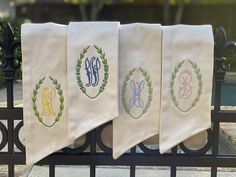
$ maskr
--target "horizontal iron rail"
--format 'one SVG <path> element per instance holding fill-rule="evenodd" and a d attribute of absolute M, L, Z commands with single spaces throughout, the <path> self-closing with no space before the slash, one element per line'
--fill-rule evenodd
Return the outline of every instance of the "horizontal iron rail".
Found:
<path fill-rule="evenodd" d="M 23 120 L 23 108 L 0 108 L 0 120 Z"/>
<path fill-rule="evenodd" d="M 218 110 L 212 110 L 211 113 L 212 117 L 212 121 L 221 122 L 236 122 L 236 110 L 222 110 L 216 111 Z M 0 120 L 23 120 L 23 108 L 0 108 Z"/>
<path fill-rule="evenodd" d="M 192 166 L 199 167 L 210 167 L 214 166 L 221 167 L 228 167 L 232 168 L 236 167 L 236 157 L 227 155 L 217 156 L 207 155 L 197 156 L 182 154 L 178 154 L 174 156 L 171 154 L 166 154 L 159 156 L 148 156 L 144 154 L 138 154 L 132 155 L 128 154 L 124 155 L 115 161 L 110 154 L 106 155 L 102 153 L 96 153 L 96 155 L 86 154 L 70 155 L 58 153 L 55 153 L 51 155 L 40 161 L 37 165 L 52 165 L 50 164 L 57 165 L 99 165 L 114 166 L 112 165 L 121 166 L 128 166 L 132 165 L 139 166 L 184 166 L 188 167 Z M 12 163 L 20 165 L 21 164 L 25 164 L 25 156 L 22 152 L 18 154 L 11 155 L 7 154 L 1 154 L 1 159 L 0 164 L 10 164 Z"/>

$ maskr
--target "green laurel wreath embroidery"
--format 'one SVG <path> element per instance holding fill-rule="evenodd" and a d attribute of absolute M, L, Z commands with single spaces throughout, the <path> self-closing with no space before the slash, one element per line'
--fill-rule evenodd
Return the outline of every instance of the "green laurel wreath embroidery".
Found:
<path fill-rule="evenodd" d="M 122 93 L 121 91 L 122 103 L 124 108 L 127 113 L 132 117 L 132 115 L 130 115 L 130 109 L 128 107 L 125 97 L 126 90 L 128 83 L 128 82 L 130 79 L 130 78 L 133 74 L 136 69 L 135 67 L 134 69 L 130 70 L 126 76 L 124 81 L 123 82 Z"/>
<path fill-rule="evenodd" d="M 135 68 L 131 70 L 130 70 L 126 76 L 124 82 L 123 80 L 123 85 L 121 94 L 122 100 L 122 104 L 125 110 L 132 118 L 137 119 L 141 117 L 142 115 L 146 113 L 151 104 L 153 97 L 153 93 L 152 82 L 150 76 L 151 75 L 148 75 L 147 71 L 142 69 L 143 68 Z M 138 116 L 136 116 L 136 117 L 131 114 L 125 98 L 126 89 L 128 84 L 128 82 L 130 79 L 130 78 L 137 69 L 141 72 L 145 79 L 146 83 L 148 87 L 148 98 L 147 102 L 144 107 L 141 114 Z"/>
<path fill-rule="evenodd" d="M 103 82 L 100 87 L 98 93 L 94 96 L 93 97 L 88 95 L 81 78 L 80 70 L 81 70 L 82 61 L 84 58 L 87 52 L 90 47 L 91 46 L 88 46 L 85 48 L 83 50 L 80 54 L 80 55 L 77 61 L 76 69 L 76 73 L 78 85 L 79 86 L 81 91 L 88 97 L 91 99 L 94 99 L 104 91 L 108 81 L 109 75 L 109 70 L 108 61 L 106 57 L 105 52 L 103 52 L 102 48 L 100 48 L 95 45 L 93 45 L 99 55 L 101 60 L 102 60 L 104 71 L 104 77 Z"/>
<path fill-rule="evenodd" d="M 45 124 L 43 121 L 43 119 L 38 110 L 36 102 L 37 98 L 38 92 L 45 79 L 45 77 L 44 77 L 38 81 L 38 84 L 37 82 L 34 89 L 33 89 L 32 106 L 34 113 L 34 114 L 37 118 L 39 122 L 43 124 L 43 125 L 47 127 L 51 127 L 55 125 L 60 119 L 61 115 L 62 116 L 64 108 L 64 100 L 63 91 L 61 87 L 61 84 L 55 79 L 49 76 L 49 78 L 52 82 L 54 84 L 55 88 L 56 89 L 59 96 L 59 100 L 60 104 L 59 110 L 55 118 L 54 122 L 50 125 Z"/>
<path fill-rule="evenodd" d="M 182 60 L 184 61 L 179 62 L 175 68 L 171 75 L 170 86 L 170 92 L 171 98 L 173 102 L 177 109 L 181 111 L 182 112 L 187 112 L 191 110 L 197 103 L 200 99 L 201 93 L 202 95 L 203 85 L 202 74 L 201 74 L 199 66 L 198 67 L 197 63 L 190 61 L 192 60 L 187 60 L 191 65 L 195 73 L 198 80 L 198 91 L 196 96 L 192 102 L 190 106 L 187 110 L 184 110 L 179 107 L 179 104 L 174 93 L 174 84 L 176 77 L 176 76 L 183 64 L 186 60 Z"/>

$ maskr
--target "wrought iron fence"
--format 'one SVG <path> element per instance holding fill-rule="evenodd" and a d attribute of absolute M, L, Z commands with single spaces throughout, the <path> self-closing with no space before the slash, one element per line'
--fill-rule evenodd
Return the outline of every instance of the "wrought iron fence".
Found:
<path fill-rule="evenodd" d="M 215 90 L 213 94 L 215 99 L 213 104 L 214 108 L 211 113 L 212 117 L 212 128 L 208 132 L 208 140 L 205 146 L 198 150 L 192 150 L 187 148 L 183 143 L 178 146 L 173 148 L 171 152 L 160 156 L 158 149 L 150 149 L 142 143 L 131 149 L 131 152 L 125 154 L 115 161 L 111 156 L 112 150 L 104 144 L 101 137 L 101 133 L 105 127 L 111 125 L 111 122 L 101 126 L 87 134 L 86 139 L 83 145 L 74 149 L 68 147 L 50 155 L 36 164 L 41 165 L 49 165 L 49 177 L 55 177 L 55 165 L 90 165 L 90 177 L 96 177 L 96 166 L 100 165 L 113 166 L 130 166 L 130 177 L 135 177 L 136 167 L 139 166 L 166 166 L 170 167 L 170 177 L 176 177 L 177 167 L 185 166 L 188 167 L 211 167 L 211 177 L 217 177 L 217 167 L 236 167 L 236 156 L 232 155 L 219 155 L 219 126 L 221 122 L 236 123 L 236 110 L 221 110 L 221 90 L 222 84 L 225 80 L 226 71 L 229 69 L 224 56 L 226 49 L 236 46 L 235 42 L 231 41 L 227 41 L 224 29 L 221 27 L 215 32 L 215 45 L 214 82 Z M 18 108 L 14 107 L 13 87 L 13 82 L 15 78 L 15 72 L 20 66 L 21 58 L 16 56 L 16 50 L 19 50 L 21 46 L 20 39 L 15 39 L 14 35 L 9 24 L 4 28 L 3 39 L 0 43 L 0 47 L 3 53 L 3 58 L 1 58 L 1 68 L 4 72 L 4 79 L 6 80 L 7 96 L 7 108 L 0 108 L 0 131 L 2 135 L 0 142 L 0 165 L 8 165 L 8 177 L 14 177 L 15 170 L 15 165 L 21 165 L 25 164 L 25 148 L 19 137 L 19 132 L 23 125 L 23 108 Z M 8 144 L 8 148 L 7 152 L 1 151 Z M 15 145 L 21 152 L 16 152 L 14 149 Z M 2 122 L 3 120 L 7 121 L 6 127 Z M 102 151 L 97 151 L 97 145 Z M 138 146 L 142 152 L 137 151 Z M 84 150 L 89 149 L 89 152 Z"/>

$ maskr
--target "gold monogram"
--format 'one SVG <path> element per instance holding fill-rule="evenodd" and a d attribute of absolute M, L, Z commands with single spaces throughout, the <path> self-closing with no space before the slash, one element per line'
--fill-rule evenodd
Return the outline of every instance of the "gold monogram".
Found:
<path fill-rule="evenodd" d="M 47 87 L 44 87 L 42 90 L 42 104 L 43 106 L 42 115 L 47 116 L 55 116 L 56 114 L 53 108 L 53 107 L 52 103 L 54 98 L 55 98 L 56 91 L 55 88 L 51 88 L 51 89 Z"/>

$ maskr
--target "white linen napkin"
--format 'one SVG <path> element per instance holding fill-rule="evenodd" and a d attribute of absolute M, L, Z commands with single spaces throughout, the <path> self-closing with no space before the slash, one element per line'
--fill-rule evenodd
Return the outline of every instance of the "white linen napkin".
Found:
<path fill-rule="evenodd" d="M 119 63 L 120 101 L 120 113 L 119 117 L 113 120 L 113 158 L 116 159 L 132 147 L 153 136 L 158 134 L 159 124 L 160 96 L 161 72 L 161 25 L 157 24 L 150 24 L 134 23 L 136 24 L 120 25 L 119 48 Z"/>
<path fill-rule="evenodd" d="M 23 85 L 24 125 L 26 152 L 26 164 L 33 164 L 50 154 L 72 143 L 72 142 L 68 140 L 68 133 L 67 135 L 68 128 L 67 105 L 67 78 L 66 55 L 67 33 L 67 26 L 51 23 L 46 23 L 44 24 L 23 24 L 21 30 L 22 53 L 23 73 Z"/>
<path fill-rule="evenodd" d="M 160 152 L 164 153 L 176 145 L 194 135 L 211 127 L 211 102 L 212 86 L 213 64 L 213 59 L 214 43 L 212 29 L 210 25 L 191 26 L 187 25 L 178 25 L 174 26 L 163 26 L 162 55 L 162 90 L 161 103 L 160 136 Z"/>
<path fill-rule="evenodd" d="M 119 22 L 70 22 L 68 29 L 68 40 L 67 44 L 68 54 L 68 84 L 69 106 L 69 137 L 73 140 L 95 128 L 113 119 L 118 116 L 118 48 L 118 32 Z"/>

